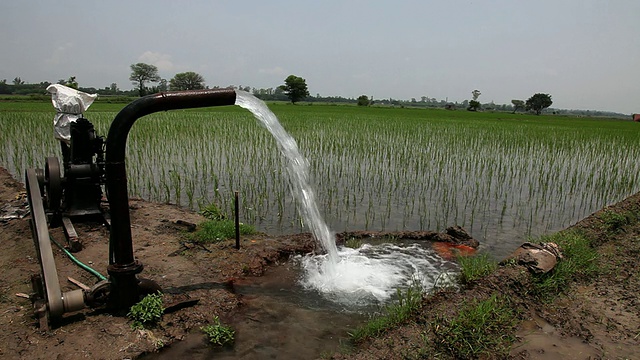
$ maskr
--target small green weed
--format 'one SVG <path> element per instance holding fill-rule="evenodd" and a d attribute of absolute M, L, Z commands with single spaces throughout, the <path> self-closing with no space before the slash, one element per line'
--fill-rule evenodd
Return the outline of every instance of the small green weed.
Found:
<path fill-rule="evenodd" d="M 488 299 L 481 301 L 474 300 L 465 303 L 456 317 L 451 319 L 439 317 L 431 324 L 434 336 L 434 347 L 438 350 L 451 354 L 454 358 L 465 359 L 477 358 L 483 355 L 497 354 L 501 357 L 508 355 L 510 346 L 515 340 L 515 332 L 518 321 L 515 310 L 511 308 L 509 298 L 500 296 L 494 294 Z"/>
<path fill-rule="evenodd" d="M 217 315 L 213 319 L 213 324 L 210 324 L 201 328 L 207 337 L 210 343 L 216 346 L 225 346 L 233 344 L 234 340 L 235 331 L 230 327 L 222 325 Z"/>
<path fill-rule="evenodd" d="M 189 234 L 190 239 L 195 242 L 202 243 L 213 243 L 218 242 L 235 237 L 235 225 L 233 221 L 229 220 L 206 220 L 198 225 L 196 232 Z M 240 223 L 240 235 L 250 235 L 256 232 L 254 227 L 246 224 Z"/>
<path fill-rule="evenodd" d="M 158 292 L 159 293 L 146 295 L 141 301 L 131 307 L 127 315 L 132 321 L 131 327 L 134 329 L 144 329 L 144 326 L 153 325 L 160 320 L 164 312 L 163 301 L 163 297 L 162 293 Z"/>
<path fill-rule="evenodd" d="M 417 310 L 421 307 L 423 294 L 424 290 L 418 281 L 414 280 L 413 284 L 407 288 L 404 292 L 399 289 L 397 291 L 398 302 L 384 307 L 382 314 L 376 315 L 364 325 L 357 328 L 352 332 L 349 333 L 352 342 L 356 343 L 370 337 L 375 337 L 380 335 L 395 326 L 399 325 L 405 321 Z"/>
<path fill-rule="evenodd" d="M 460 283 L 464 285 L 468 285 L 493 272 L 497 267 L 497 262 L 492 259 L 486 254 L 481 254 L 474 256 L 467 257 L 465 256 L 458 256 L 457 260 L 461 268 L 460 275 Z"/>

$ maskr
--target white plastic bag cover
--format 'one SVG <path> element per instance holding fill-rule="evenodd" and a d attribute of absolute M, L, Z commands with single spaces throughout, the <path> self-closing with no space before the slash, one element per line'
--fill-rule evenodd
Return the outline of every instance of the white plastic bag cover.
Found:
<path fill-rule="evenodd" d="M 47 91 L 52 94 L 52 101 L 54 108 L 58 111 L 53 120 L 54 130 L 54 137 L 59 140 L 70 144 L 70 124 L 78 119 L 82 117 L 82 113 L 87 110 L 92 103 L 97 98 L 98 94 L 88 94 L 60 84 L 53 84 L 47 87 Z"/>

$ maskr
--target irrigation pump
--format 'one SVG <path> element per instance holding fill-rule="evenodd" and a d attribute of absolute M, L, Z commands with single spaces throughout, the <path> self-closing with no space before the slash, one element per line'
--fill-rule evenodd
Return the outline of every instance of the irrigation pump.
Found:
<path fill-rule="evenodd" d="M 41 269 L 40 274 L 33 275 L 31 280 L 34 293 L 32 300 L 41 325 L 47 327 L 67 313 L 80 310 L 88 306 L 93 307 L 105 306 L 116 312 L 125 312 L 143 296 L 161 290 L 160 286 L 153 281 L 137 277 L 143 270 L 143 264 L 134 258 L 129 209 L 125 155 L 128 134 L 136 119 L 155 112 L 189 108 L 235 105 L 236 93 L 232 88 L 159 93 L 140 98 L 129 104 L 118 113 L 110 126 L 106 141 L 96 135 L 90 122 L 85 119 L 78 119 L 72 127 L 70 134 L 70 148 L 62 144 L 65 172 L 62 178 L 58 160 L 51 157 L 47 159 L 44 170 L 26 169 L 25 182 L 31 213 L 31 227 Z M 101 187 L 104 183 L 109 205 L 110 220 L 108 279 L 99 282 L 90 288 L 61 293 L 48 227 L 58 219 L 64 224 L 69 217 L 102 214 L 100 207 Z"/>

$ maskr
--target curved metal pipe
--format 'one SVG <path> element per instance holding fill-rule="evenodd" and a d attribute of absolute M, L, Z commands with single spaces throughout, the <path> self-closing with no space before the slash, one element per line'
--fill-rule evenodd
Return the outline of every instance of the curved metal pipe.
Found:
<path fill-rule="evenodd" d="M 142 265 L 134 260 L 131 232 L 125 158 L 127 136 L 134 122 L 141 117 L 155 112 L 191 108 L 234 105 L 236 97 L 235 91 L 231 89 L 211 89 L 205 90 L 182 91 L 161 93 L 146 96 L 132 102 L 120 111 L 111 124 L 106 141 L 105 165 L 107 194 L 110 206 L 111 224 L 109 243 L 109 266 L 108 270 L 113 282 L 112 292 L 125 293 L 132 292 L 137 294 L 137 282 L 134 275 L 142 271 Z M 138 301 L 128 300 L 118 301 L 123 306 L 129 306 Z"/>

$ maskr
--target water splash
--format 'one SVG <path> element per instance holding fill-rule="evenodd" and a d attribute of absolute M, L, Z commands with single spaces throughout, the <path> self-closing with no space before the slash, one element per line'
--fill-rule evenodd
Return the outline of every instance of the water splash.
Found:
<path fill-rule="evenodd" d="M 386 302 L 396 293 L 396 289 L 409 287 L 417 282 L 423 290 L 427 291 L 437 286 L 452 285 L 453 274 L 457 272 L 457 265 L 438 256 L 432 249 L 423 247 L 419 244 L 399 245 L 386 243 L 378 245 L 365 244 L 356 249 L 340 247 L 338 251 L 339 261 L 333 265 L 325 256 L 310 255 L 297 257 L 296 260 L 302 264 L 303 276 L 301 283 L 305 288 L 318 291 L 326 298 L 342 305 L 349 309 L 356 309 L 373 304 L 381 304 Z"/>
<path fill-rule="evenodd" d="M 437 256 L 434 251 L 415 244 L 403 247 L 391 244 L 373 245 L 366 244 L 358 249 L 338 248 L 335 243 L 335 234 L 331 232 L 320 214 L 313 189 L 309 186 L 309 163 L 300 153 L 296 142 L 283 128 L 276 117 L 261 100 L 246 92 L 236 91 L 236 105 L 251 111 L 256 118 L 274 137 L 287 163 L 286 168 L 293 194 L 298 204 L 298 210 L 319 244 L 327 254 L 321 255 L 309 255 L 297 258 L 303 269 L 303 277 L 300 282 L 305 288 L 317 291 L 326 298 L 349 308 L 367 306 L 373 303 L 383 303 L 393 296 L 397 288 L 409 286 L 414 281 L 419 280 L 424 291 L 433 288 L 438 280 L 453 272 L 455 265 Z"/>
<path fill-rule="evenodd" d="M 338 259 L 338 252 L 335 243 L 335 235 L 329 229 L 321 215 L 317 205 L 314 192 L 309 183 L 309 164 L 306 158 L 301 155 L 296 142 L 281 125 L 275 115 L 271 112 L 263 101 L 244 91 L 236 91 L 236 100 L 235 104 L 250 111 L 275 138 L 283 155 L 288 163 L 286 167 L 293 193 L 299 205 L 299 210 L 302 217 L 318 242 L 326 253 L 331 263 L 336 263 Z"/>

